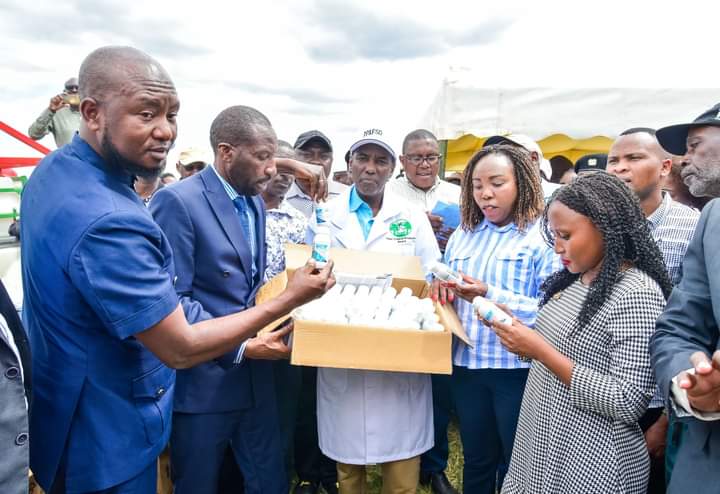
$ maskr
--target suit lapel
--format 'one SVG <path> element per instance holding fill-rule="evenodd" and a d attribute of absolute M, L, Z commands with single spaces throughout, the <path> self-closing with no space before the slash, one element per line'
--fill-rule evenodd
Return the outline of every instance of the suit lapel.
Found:
<path fill-rule="evenodd" d="M 267 254 L 265 233 L 266 229 L 265 222 L 265 216 L 266 216 L 264 203 L 260 196 L 254 196 L 251 201 L 256 213 L 255 230 L 257 240 L 258 256 L 257 265 L 258 273 L 258 279 L 253 284 L 253 290 L 251 296 L 252 301 L 255 297 L 255 293 L 262 283 L 266 267 L 266 254 Z"/>
<path fill-rule="evenodd" d="M 234 248 L 239 258 L 240 262 L 248 281 L 252 287 L 252 262 L 249 242 L 244 236 L 235 207 L 213 169 L 208 167 L 202 172 L 202 178 L 205 185 L 204 194 L 218 222 L 224 231 L 229 241 Z"/>

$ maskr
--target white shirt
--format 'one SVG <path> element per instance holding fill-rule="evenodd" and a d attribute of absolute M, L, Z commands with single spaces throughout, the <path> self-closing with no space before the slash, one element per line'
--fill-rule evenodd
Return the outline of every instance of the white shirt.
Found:
<path fill-rule="evenodd" d="M 390 181 L 386 186 L 386 190 L 397 196 L 407 200 L 421 209 L 426 212 L 432 211 L 439 201 L 451 204 L 459 204 L 461 188 L 454 184 L 441 180 L 437 177 L 434 185 L 426 191 L 417 187 L 410 182 L 405 175 Z"/>
<path fill-rule="evenodd" d="M 300 211 L 309 219 L 314 216 L 316 204 L 309 195 L 305 194 L 294 181 L 285 196 L 285 200 L 291 205 Z M 348 186 L 332 180 L 328 180 L 328 201 L 329 201 L 338 196 L 348 188 Z"/>
<path fill-rule="evenodd" d="M 680 388 L 678 381 L 679 375 L 672 378 L 671 391 L 674 399 L 675 411 L 679 417 L 685 417 L 691 415 L 703 421 L 713 421 L 720 420 L 720 412 L 702 412 L 693 408 L 690 404 L 686 389 Z M 690 367 L 686 372 L 690 374 L 695 374 L 695 369 Z M 678 405 L 682 409 L 678 410 Z"/>
<path fill-rule="evenodd" d="M 319 368 L 317 382 L 317 411 L 320 448 L 326 456 L 342 463 L 360 465 L 391 462 L 415 457 L 432 448 L 434 441 L 431 379 L 429 374 Z M 422 211 L 386 192 L 382 207 L 376 215 L 366 241 L 356 214 L 349 210 L 350 189 L 328 204 L 328 215 L 333 247 L 421 256 L 424 267 L 441 256 L 429 221 Z M 411 226 L 411 234 L 400 239 L 393 237 L 389 226 L 398 221 L 408 222 Z"/>

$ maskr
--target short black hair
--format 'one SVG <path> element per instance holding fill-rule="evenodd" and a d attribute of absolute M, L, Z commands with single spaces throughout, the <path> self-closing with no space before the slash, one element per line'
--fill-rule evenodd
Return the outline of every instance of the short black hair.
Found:
<path fill-rule="evenodd" d="M 417 129 L 407 134 L 403 141 L 402 146 L 402 153 L 404 154 L 410 142 L 418 140 L 429 140 L 433 141 L 437 143 L 438 141 L 435 135 L 431 132 L 425 129 Z"/>
<path fill-rule="evenodd" d="M 656 138 L 656 130 L 652 128 L 646 127 L 635 127 L 626 130 L 620 133 L 619 136 L 624 136 L 639 133 L 645 133 L 650 135 Z"/>
<path fill-rule="evenodd" d="M 283 158 L 291 158 L 295 160 L 296 152 L 292 145 L 288 141 L 277 139 L 277 150 L 275 156 Z"/>
<path fill-rule="evenodd" d="M 251 142 L 255 137 L 257 130 L 267 128 L 272 130 L 272 126 L 268 118 L 263 114 L 257 110 L 247 106 L 237 105 L 225 109 L 213 120 L 210 130 L 210 141 L 213 151 L 217 151 L 217 148 L 220 143 L 227 143 L 234 146 L 245 143 Z"/>

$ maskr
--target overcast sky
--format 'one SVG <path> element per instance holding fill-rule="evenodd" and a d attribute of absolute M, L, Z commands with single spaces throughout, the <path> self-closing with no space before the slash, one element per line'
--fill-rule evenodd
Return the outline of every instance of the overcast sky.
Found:
<path fill-rule="evenodd" d="M 173 169 L 177 152 L 189 146 L 208 146 L 208 125 L 221 109 L 236 104 L 250 105 L 268 115 L 280 138 L 293 142 L 301 131 L 317 128 L 329 135 L 336 149 L 335 168 L 344 167 L 342 156 L 358 131 L 371 127 L 383 128 L 397 148 L 406 132 L 416 128 L 451 68 L 471 68 L 490 87 L 720 87 L 720 66 L 716 52 L 720 27 L 719 2 L 666 2 L 598 1 L 553 2 L 525 1 L 486 2 L 474 1 L 313 0 L 217 1 L 183 2 L 159 0 L 140 2 L 110 0 L 0 0 L 0 82 L 0 119 L 27 133 L 27 129 L 68 77 L 76 75 L 83 57 L 96 47 L 109 44 L 130 44 L 156 57 L 172 75 L 181 99 L 178 140 L 168 162 Z M 0 136 L 0 155 L 35 155 Z M 52 149 L 55 143 L 49 136 L 41 142 Z"/>

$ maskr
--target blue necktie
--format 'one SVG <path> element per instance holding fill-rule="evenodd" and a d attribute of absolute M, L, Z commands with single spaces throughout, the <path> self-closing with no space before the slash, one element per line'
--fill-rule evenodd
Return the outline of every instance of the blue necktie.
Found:
<path fill-rule="evenodd" d="M 256 278 L 257 270 L 256 260 L 257 254 L 257 248 L 254 228 L 253 213 L 248 205 L 247 200 L 244 196 L 238 196 L 233 201 L 236 208 L 243 232 L 249 244 L 252 258 L 252 278 Z"/>

